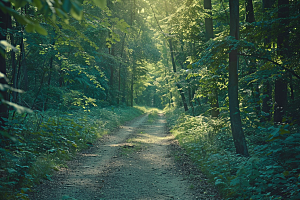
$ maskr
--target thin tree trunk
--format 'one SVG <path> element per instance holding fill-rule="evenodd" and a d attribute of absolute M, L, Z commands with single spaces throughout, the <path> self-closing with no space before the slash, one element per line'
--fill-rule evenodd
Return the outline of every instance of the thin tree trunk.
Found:
<path fill-rule="evenodd" d="M 16 81 L 16 86 L 17 88 L 21 88 L 26 91 L 28 90 L 28 77 L 26 64 L 25 53 L 24 43 L 23 34 L 20 40 L 20 47 L 21 51 L 20 52 L 18 62 L 19 60 L 18 67 Z M 23 72 L 23 80 L 19 80 L 21 79 L 21 69 Z"/>
<path fill-rule="evenodd" d="M 53 67 L 53 56 L 50 57 L 49 69 L 48 84 L 49 87 L 51 84 L 51 78 Z M 52 43 L 53 48 L 55 44 L 55 39 Z"/>
<path fill-rule="evenodd" d="M 192 88 L 188 87 L 188 94 L 190 106 L 192 110 L 192 115 L 195 116 L 193 103 L 192 100 L 192 94 L 191 89 Z"/>
<path fill-rule="evenodd" d="M 48 89 L 46 97 L 47 96 L 46 98 L 44 110 L 47 110 L 48 103 L 49 97 L 50 88 L 51 84 L 51 78 L 53 67 L 53 56 L 51 56 L 50 59 L 49 65 L 48 84 Z M 52 43 L 52 46 L 56 45 L 55 44 L 55 39 Z"/>
<path fill-rule="evenodd" d="M 254 105 L 254 109 L 256 113 L 256 114 L 259 118 L 261 112 L 260 109 L 260 105 L 259 100 L 260 94 L 259 90 L 258 83 L 251 83 L 252 87 L 252 93 Z M 246 22 L 251 23 L 255 22 L 255 18 L 254 13 L 252 0 L 247 0 L 245 1 L 246 7 Z M 256 59 L 251 58 L 249 59 L 250 67 L 250 74 L 255 72 L 256 70 Z M 249 41 L 253 43 L 253 39 L 250 35 L 249 37 Z"/>
<path fill-rule="evenodd" d="M 263 97 L 262 110 L 264 114 L 264 115 L 261 119 L 262 123 L 264 121 L 270 121 L 271 119 L 271 115 L 272 115 L 271 111 L 272 105 L 271 107 L 272 99 L 272 88 L 271 84 L 269 80 L 265 80 L 263 84 Z M 272 7 L 273 1 L 274 0 L 263 0 L 263 13 L 267 13 L 268 10 Z M 267 35 L 264 40 L 264 45 L 269 48 L 272 46 L 270 44 L 271 40 L 271 39 L 269 35 Z M 268 20 L 269 17 L 265 14 L 264 16 L 264 20 Z"/>
<path fill-rule="evenodd" d="M 23 87 L 22 89 L 26 91 L 28 91 L 28 79 L 27 66 L 25 52 L 24 38 L 23 36 L 24 30 L 24 26 L 21 26 L 22 31 L 21 34 L 22 34 L 21 41 L 21 62 L 23 73 L 22 85 Z M 27 13 L 28 5 L 26 5 L 21 9 L 23 9 L 25 16 Z"/>
<path fill-rule="evenodd" d="M 287 105 L 287 81 L 283 78 L 281 77 L 276 80 L 275 81 L 275 102 L 274 119 L 274 123 L 281 123 L 285 114 Z M 288 53 L 287 50 L 289 46 L 289 39 L 288 41 L 289 36 L 288 29 L 284 27 L 283 31 L 279 32 L 278 35 L 277 42 L 277 46 L 279 49 L 278 55 L 283 58 L 287 57 Z M 284 26 L 288 24 L 288 20 L 285 18 L 288 18 L 289 14 L 289 0 L 278 0 L 278 18 L 282 18 L 281 22 Z"/>
<path fill-rule="evenodd" d="M 110 75 L 109 84 L 110 88 L 109 89 L 110 99 L 111 103 L 114 103 L 115 96 L 114 93 L 114 61 L 112 60 L 110 64 Z M 111 48 L 109 50 L 111 55 L 114 57 L 114 45 L 112 44 Z"/>
<path fill-rule="evenodd" d="M 178 83 L 175 85 L 177 86 L 181 96 L 183 105 L 184 106 L 184 110 L 187 111 L 188 111 L 188 108 L 184 94 L 184 92 L 180 84 Z M 171 56 L 172 65 L 173 69 L 173 72 L 176 73 L 176 66 L 174 58 L 172 43 L 172 41 L 173 40 L 169 39 L 169 45 Z"/>
<path fill-rule="evenodd" d="M 12 86 L 13 88 L 17 88 L 17 71 L 16 56 L 15 51 L 11 51 L 11 57 L 12 73 Z M 13 90 L 12 95 L 13 99 L 11 100 L 15 103 L 17 103 L 17 92 L 14 92 Z M 10 36 L 11 38 L 11 42 L 13 46 L 16 46 L 15 38 L 12 32 Z"/>
<path fill-rule="evenodd" d="M 290 74 L 290 78 L 289 76 L 290 80 L 290 84 L 289 82 L 291 93 L 291 99 L 294 100 L 294 90 L 293 81 L 293 77 L 291 73 Z"/>
<path fill-rule="evenodd" d="M 211 116 L 214 117 L 218 117 L 219 115 L 219 107 L 218 96 L 218 92 L 217 83 L 216 85 L 217 80 L 215 79 L 213 79 L 213 87 L 212 92 L 210 97 L 209 95 L 209 100 L 211 108 Z M 205 18 L 205 22 L 206 38 L 207 41 L 213 38 L 214 38 L 213 27 L 213 21 L 211 16 Z M 211 0 L 204 0 L 204 9 L 206 10 L 207 14 L 212 15 L 212 7 Z"/>
<path fill-rule="evenodd" d="M 121 71 L 122 63 L 119 64 L 118 77 L 118 94 L 117 103 L 119 106 L 121 99 Z M 124 46 L 126 37 L 126 33 L 125 32 L 123 39 L 121 49 L 121 53 L 120 58 L 122 59 L 124 51 Z"/>
<path fill-rule="evenodd" d="M 229 101 L 230 117 L 232 133 L 235 146 L 236 150 L 236 153 L 245 156 L 249 156 L 245 138 L 242 126 L 239 107 L 238 94 L 238 57 L 236 48 L 229 53 L 229 82 L 228 91 Z M 234 37 L 237 41 L 239 38 L 239 0 L 229 0 L 230 14 L 230 36 Z"/>
<path fill-rule="evenodd" d="M 247 0 L 245 1 L 246 7 L 246 22 L 250 23 L 255 22 L 255 20 L 253 6 L 252 0 Z"/>
<path fill-rule="evenodd" d="M 177 70 L 176 67 L 174 57 L 173 47 L 172 43 L 172 39 L 167 40 L 169 41 L 169 47 L 171 56 L 171 60 L 173 69 L 173 71 L 175 74 Z"/>
<path fill-rule="evenodd" d="M 132 71 L 131 85 L 131 104 L 130 104 L 132 108 L 133 106 L 133 96 L 134 92 L 133 88 L 134 82 L 134 75 Z"/>
<path fill-rule="evenodd" d="M 263 86 L 263 99 L 262 110 L 264 114 L 264 115 L 261 120 L 262 122 L 265 121 L 269 121 L 271 118 L 271 112 L 270 112 L 272 105 L 271 107 L 272 99 L 272 89 L 271 85 L 269 81 L 266 81 Z"/>
<path fill-rule="evenodd" d="M 2 35 L 0 32 L 0 40 L 6 40 L 6 33 L 7 27 L 11 24 L 10 15 L 6 13 L 4 13 L 1 9 L 0 11 L 0 28 L 2 28 Z M 6 105 L 1 102 L 0 103 L 0 130 L 3 130 L 6 125 L 5 123 L 5 119 L 8 119 L 8 109 Z M 0 55 L 0 72 L 4 75 L 6 76 L 6 61 L 5 50 L 1 49 L 4 55 Z M 1 96 L 2 94 L 2 99 L 0 100 L 8 100 L 7 97 L 7 92 L 5 91 L 0 91 Z M 6 79 L 4 78 L 0 78 L 0 84 L 7 84 Z M 8 7 L 10 7 L 10 3 L 5 1 L 1 0 L 1 3 Z"/>

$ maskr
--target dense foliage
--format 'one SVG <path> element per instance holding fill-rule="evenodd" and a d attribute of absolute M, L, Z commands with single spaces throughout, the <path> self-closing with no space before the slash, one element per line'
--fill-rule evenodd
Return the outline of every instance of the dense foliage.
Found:
<path fill-rule="evenodd" d="M 0 110 L 1 144 L 1 165 L 0 178 L 4 180 L 1 190 L 26 198 L 26 192 L 36 179 L 31 174 L 39 166 L 54 166 L 51 161 L 71 156 L 67 152 L 74 152 L 86 147 L 95 137 L 97 126 L 106 126 L 100 114 L 109 115 L 106 121 L 114 121 L 119 113 L 137 104 L 161 108 L 165 108 L 172 131 L 189 154 L 221 190 L 226 199 L 299 199 L 299 119 L 300 92 L 297 86 L 300 80 L 299 55 L 299 31 L 300 5 L 298 1 L 274 0 L 229 0 L 221 1 L 209 0 L 197 1 L 193 0 L 179 1 L 138 0 L 122 1 L 103 0 L 21 1 L 0 1 L 0 32 L 1 38 L 0 79 L 1 101 Z M 38 177 L 50 177 L 48 172 Z"/>
<path fill-rule="evenodd" d="M 103 108 L 92 108 L 90 112 L 86 112 L 82 109 L 78 109 L 66 112 L 58 109 L 44 112 L 35 111 L 34 115 L 26 116 L 17 114 L 11 117 L 7 128 L 8 133 L 13 134 L 14 143 L 10 144 L 9 147 L 0 148 L 1 153 L 0 190 L 1 197 L 5 199 L 27 199 L 27 193 L 34 184 L 38 184 L 41 179 L 51 180 L 51 176 L 53 170 L 57 170 L 62 167 L 66 167 L 65 161 L 73 158 L 80 151 L 93 145 L 94 141 L 98 138 L 109 133 L 112 129 L 116 128 L 126 121 L 130 120 L 140 115 L 142 111 L 136 108 L 124 107 L 118 108 L 112 106 Z"/>
<path fill-rule="evenodd" d="M 299 199 L 300 192 L 299 177 L 300 165 L 299 156 L 300 150 L 299 143 L 300 137 L 298 125 L 288 125 L 274 126 L 270 125 L 262 127 L 254 125 L 247 125 L 245 131 L 249 150 L 251 157 L 248 158 L 236 155 L 232 137 L 229 127 L 230 122 L 228 116 L 224 116 L 218 119 L 214 119 L 208 116 L 200 115 L 195 117 L 182 114 L 180 110 L 167 110 L 168 122 L 172 128 L 171 133 L 175 135 L 182 147 L 184 147 L 188 154 L 199 167 L 207 174 L 210 179 L 220 190 L 224 198 L 229 199 Z"/>

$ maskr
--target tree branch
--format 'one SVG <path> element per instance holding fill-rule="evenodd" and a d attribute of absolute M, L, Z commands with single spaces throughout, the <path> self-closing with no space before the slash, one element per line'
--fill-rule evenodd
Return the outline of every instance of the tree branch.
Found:
<path fill-rule="evenodd" d="M 298 75 L 292 70 L 286 67 L 285 66 L 274 61 L 269 59 L 270 58 L 266 58 L 255 55 L 239 54 L 238 55 L 249 57 L 253 57 L 258 59 L 265 60 L 274 64 L 285 70 L 289 72 L 293 75 L 300 80 L 300 76 Z"/>
<path fill-rule="evenodd" d="M 148 2 L 150 6 L 152 11 L 157 24 L 162 34 L 167 37 L 175 37 L 172 35 L 168 34 L 163 31 L 159 23 L 158 19 L 157 19 L 153 8 L 151 4 Z"/>

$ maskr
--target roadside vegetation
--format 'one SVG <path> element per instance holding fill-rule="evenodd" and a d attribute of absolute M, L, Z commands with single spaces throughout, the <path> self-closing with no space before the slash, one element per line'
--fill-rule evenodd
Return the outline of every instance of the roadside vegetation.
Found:
<path fill-rule="evenodd" d="M 149 123 L 153 123 L 157 120 L 159 111 L 159 109 L 151 109 L 148 116 L 148 121 Z"/>
<path fill-rule="evenodd" d="M 85 111 L 80 108 L 74 109 L 70 111 L 49 110 L 44 112 L 37 112 L 28 115 L 24 114 L 20 115 L 15 112 L 11 117 L 6 131 L 15 133 L 11 138 L 14 142 L 7 149 L 0 148 L 1 153 L 0 174 L 0 197 L 6 199 L 26 199 L 29 191 L 32 186 L 39 183 L 41 179 L 51 180 L 51 175 L 54 170 L 58 170 L 62 167 L 67 167 L 66 161 L 71 160 L 78 152 L 91 146 L 98 139 L 107 134 L 112 130 L 125 122 L 130 120 L 142 114 L 142 111 L 133 107 L 123 107 L 117 108 L 113 106 L 110 106 L 101 108 L 97 107 L 91 108 L 89 112 Z"/>
<path fill-rule="evenodd" d="M 216 185 L 225 199 L 295 199 L 300 199 L 300 146 L 299 148 L 300 136 L 299 132 L 300 127 L 292 123 L 276 126 L 269 123 L 262 124 L 258 123 L 254 123 L 248 124 L 245 128 L 245 134 L 250 157 L 244 157 L 236 154 L 230 127 L 229 117 L 224 112 L 222 117 L 218 118 L 212 118 L 206 114 L 202 113 L 194 117 L 190 115 L 182 113 L 181 109 L 166 109 L 166 114 L 170 128 L 170 132 L 174 135 L 181 145 L 199 168 L 207 175 L 212 183 Z M 244 122 L 246 125 L 246 118 Z"/>

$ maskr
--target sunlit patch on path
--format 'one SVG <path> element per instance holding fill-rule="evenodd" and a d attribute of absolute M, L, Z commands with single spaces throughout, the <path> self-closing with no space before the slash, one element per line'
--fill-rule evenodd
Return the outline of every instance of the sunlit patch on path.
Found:
<path fill-rule="evenodd" d="M 190 184 L 185 176 L 177 169 L 173 158 L 170 154 L 168 146 L 173 138 L 172 135 L 166 133 L 166 122 L 163 115 L 159 115 L 157 120 L 153 123 L 147 122 L 147 114 L 118 130 L 105 141 L 100 144 L 95 145 L 91 152 L 82 153 L 81 158 L 72 162 L 69 170 L 59 172 L 53 177 L 53 181 L 50 181 L 36 189 L 41 191 L 34 194 L 31 199 L 58 200 L 64 196 L 68 196 L 78 200 L 121 199 L 204 199 L 190 188 Z"/>

